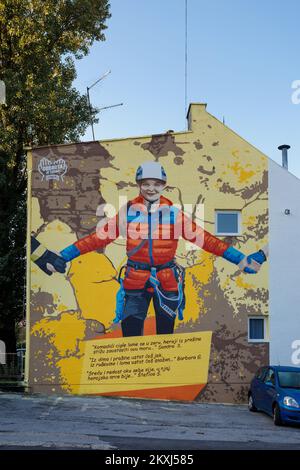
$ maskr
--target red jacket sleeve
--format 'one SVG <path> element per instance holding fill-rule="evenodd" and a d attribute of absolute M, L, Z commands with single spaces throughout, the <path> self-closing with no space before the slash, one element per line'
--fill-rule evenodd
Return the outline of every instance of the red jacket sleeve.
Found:
<path fill-rule="evenodd" d="M 98 249 L 103 248 L 116 239 L 119 235 L 118 215 L 117 215 L 104 224 L 98 224 L 96 231 L 89 235 L 81 239 L 73 244 L 79 249 L 81 255 Z"/>
<path fill-rule="evenodd" d="M 221 257 L 230 245 L 221 240 L 199 226 L 189 217 L 183 213 L 181 213 L 182 227 L 182 237 L 186 240 L 191 242 L 198 246 L 204 250 Z"/>

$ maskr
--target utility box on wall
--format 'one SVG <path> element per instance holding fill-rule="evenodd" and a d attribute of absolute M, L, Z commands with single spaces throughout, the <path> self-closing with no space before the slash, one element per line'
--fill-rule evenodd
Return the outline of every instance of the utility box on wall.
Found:
<path fill-rule="evenodd" d="M 268 319 L 268 262 L 254 275 L 245 273 L 222 257 L 222 247 L 229 245 L 248 255 L 268 244 L 268 158 L 207 112 L 204 104 L 191 104 L 189 110 L 190 129 L 185 132 L 170 132 L 158 135 L 34 148 L 28 152 L 28 240 L 27 377 L 29 388 L 33 392 L 112 395 L 220 402 L 242 402 L 246 400 L 248 384 L 257 368 L 268 363 L 268 329 L 260 341 L 249 341 L 249 317 Z M 109 243 L 102 244 L 97 241 L 97 226 L 106 218 L 111 220 L 125 204 L 138 198 L 139 189 L 135 179 L 137 167 L 148 161 L 160 163 L 166 172 L 167 184 L 161 200 L 170 210 L 172 217 L 166 221 L 163 215 L 157 226 L 162 232 L 171 225 L 172 247 L 175 251 L 177 264 L 184 268 L 186 302 L 183 321 L 176 317 L 173 334 L 157 334 L 157 320 L 151 300 L 142 335 L 123 337 L 121 323 L 114 322 L 117 294 L 120 288 L 118 278 L 120 269 L 126 262 L 126 236 L 110 238 Z M 71 245 L 90 247 L 81 250 L 67 266 L 66 273 L 46 273 L 37 265 L 38 256 L 45 249 L 58 253 Z M 179 237 L 175 240 L 173 232 L 178 217 L 183 213 L 197 223 L 199 233 L 204 232 L 204 245 Z M 167 286 L 173 267 L 168 265 L 164 274 L 156 272 L 161 286 Z M 147 240 L 142 249 L 154 251 L 153 257 L 159 256 L 157 240 Z M 149 278 L 147 270 L 137 265 L 133 276 Z M 126 223 L 145 224 L 142 210 L 138 218 L 127 219 Z M 153 298 L 156 289 L 147 284 L 147 289 Z M 221 231 L 216 229 L 216 221 L 219 213 Z"/>

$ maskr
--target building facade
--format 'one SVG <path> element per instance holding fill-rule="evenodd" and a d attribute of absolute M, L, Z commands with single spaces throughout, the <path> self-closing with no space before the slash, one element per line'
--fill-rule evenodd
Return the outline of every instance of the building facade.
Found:
<path fill-rule="evenodd" d="M 298 266 L 298 255 L 297 248 L 300 238 L 300 180 L 285 169 L 269 159 L 269 211 L 270 253 L 269 270 L 270 314 L 270 364 L 279 365 L 300 366 L 300 296 Z"/>
<path fill-rule="evenodd" d="M 27 378 L 29 389 L 34 392 L 113 395 L 233 403 L 245 402 L 250 381 L 258 367 L 269 364 L 269 340 L 271 335 L 271 362 L 291 361 L 295 330 L 293 326 L 279 337 L 285 300 L 280 286 L 286 286 L 286 270 L 293 268 L 287 252 L 293 250 L 292 242 L 280 258 L 283 247 L 280 234 L 282 223 L 290 224 L 295 243 L 298 236 L 297 217 L 300 209 L 296 200 L 299 181 L 210 114 L 204 104 L 194 103 L 189 106 L 187 131 L 137 137 L 34 148 L 28 153 L 29 169 L 28 242 L 33 237 L 49 249 L 57 252 L 93 232 L 104 212 L 112 216 L 123 200 L 132 200 L 139 192 L 134 178 L 137 167 L 145 161 L 160 162 L 166 170 L 168 181 L 164 196 L 192 216 L 204 229 L 247 255 L 270 245 L 270 256 L 257 274 L 246 274 L 235 265 L 182 239 L 178 243 L 176 260 L 185 270 L 186 304 L 183 321 L 176 320 L 174 336 L 156 335 L 154 310 L 151 305 L 145 323 L 144 336 L 128 343 L 122 336 L 119 324 L 113 323 L 116 295 L 119 289 L 118 273 L 126 258 L 126 240 L 118 238 L 104 248 L 90 252 L 73 260 L 66 274 L 47 275 L 33 262 L 28 261 L 27 362 Z M 292 192 L 282 199 L 277 189 L 282 181 L 282 171 Z M 285 295 L 297 299 L 297 276 L 293 276 Z M 296 303 L 290 318 L 292 322 L 298 320 Z M 291 208 L 291 216 L 283 215 L 286 208 Z M 179 355 L 181 344 L 186 349 Z"/>

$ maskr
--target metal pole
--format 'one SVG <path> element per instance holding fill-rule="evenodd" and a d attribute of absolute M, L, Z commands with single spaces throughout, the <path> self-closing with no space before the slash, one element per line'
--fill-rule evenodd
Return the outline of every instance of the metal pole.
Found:
<path fill-rule="evenodd" d="M 108 71 L 102 76 L 92 84 L 89 88 L 90 89 L 96 85 L 98 83 L 108 76 L 111 72 L 111 70 Z"/>
<path fill-rule="evenodd" d="M 111 70 L 109 70 L 102 76 L 97 80 L 89 87 L 87 87 L 87 94 L 89 110 L 90 117 L 90 121 L 92 129 L 93 141 L 95 141 L 94 129 L 92 115 L 92 111 L 90 99 L 89 90 L 111 73 Z"/>
<path fill-rule="evenodd" d="M 124 105 L 122 104 L 124 103 L 120 103 L 118 104 L 112 105 L 100 108 L 99 111 L 99 112 L 103 110 L 112 108 L 120 106 Z"/>
<path fill-rule="evenodd" d="M 87 94 L 89 110 L 90 117 L 90 121 L 92 129 L 93 141 L 95 140 L 94 131 L 92 115 L 92 113 L 90 99 L 89 91 L 89 87 L 87 87 Z"/>

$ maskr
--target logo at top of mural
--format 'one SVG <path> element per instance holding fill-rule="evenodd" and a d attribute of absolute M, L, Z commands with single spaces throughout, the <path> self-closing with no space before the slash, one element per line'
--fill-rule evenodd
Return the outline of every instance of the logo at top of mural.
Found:
<path fill-rule="evenodd" d="M 38 170 L 39 172 L 42 176 L 42 180 L 46 180 L 47 181 L 52 180 L 63 181 L 63 178 L 67 171 L 68 167 L 66 162 L 62 158 L 53 162 L 50 160 L 46 158 L 42 158 L 39 163 L 38 166 Z"/>

